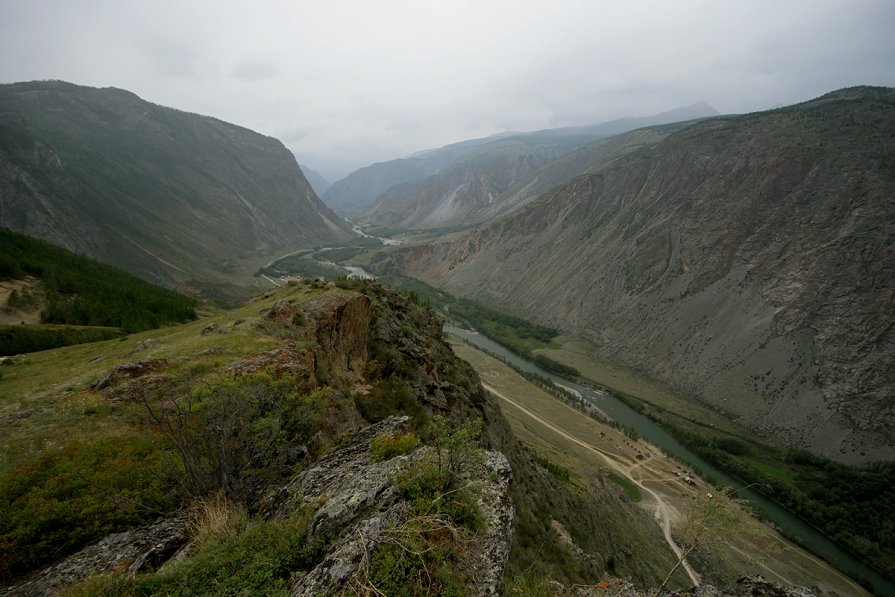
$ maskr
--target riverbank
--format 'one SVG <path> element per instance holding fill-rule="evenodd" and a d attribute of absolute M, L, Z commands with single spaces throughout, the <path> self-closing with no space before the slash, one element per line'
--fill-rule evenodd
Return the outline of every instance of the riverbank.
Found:
<path fill-rule="evenodd" d="M 672 531 L 695 497 L 714 490 L 689 467 L 668 456 L 662 448 L 646 439 L 632 440 L 619 430 L 572 409 L 527 381 L 509 366 L 471 346 L 459 342 L 454 344 L 455 351 L 475 367 L 485 384 L 511 399 L 535 415 L 531 417 L 508 402 L 502 402 L 502 409 L 520 438 L 536 450 L 583 476 L 600 474 L 600 467 L 614 471 L 639 486 L 643 486 L 658 495 L 666 506 Z M 743 537 L 729 543 L 730 549 L 717 555 L 698 553 L 693 565 L 697 574 L 704 575 L 708 570 L 708 579 L 716 582 L 735 575 L 737 571 L 761 573 L 780 582 L 817 587 L 819 594 L 858 595 L 867 594 L 855 583 L 816 558 L 784 540 L 767 525 L 761 525 L 761 534 L 751 539 Z M 651 515 L 655 515 L 658 501 L 645 490 L 642 505 Z M 617 462 L 617 468 L 610 469 L 601 455 L 581 446 L 580 441 Z M 537 417 L 549 422 L 560 432 L 538 423 Z M 694 487 L 685 481 L 686 472 L 698 484 Z M 638 453 L 645 456 L 643 460 L 637 458 Z M 563 433 L 575 439 L 564 438 Z"/>
<path fill-rule="evenodd" d="M 745 485 L 685 447 L 654 421 L 632 409 L 610 394 L 559 378 L 541 369 L 480 334 L 447 326 L 446 331 L 485 349 L 522 370 L 538 374 L 571 387 L 585 396 L 620 424 L 630 427 L 669 454 L 714 479 L 719 484 L 731 487 L 740 487 Z M 837 568 L 867 584 L 871 584 L 879 594 L 895 594 L 895 585 L 878 572 L 843 549 L 810 525 L 762 494 L 750 489 L 737 494 L 749 501 L 761 516 L 778 526 L 789 536 L 798 538 L 801 544 Z"/>

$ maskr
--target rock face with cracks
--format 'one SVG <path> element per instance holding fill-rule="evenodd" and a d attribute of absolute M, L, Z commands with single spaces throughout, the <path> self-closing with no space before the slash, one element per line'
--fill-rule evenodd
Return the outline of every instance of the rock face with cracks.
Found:
<path fill-rule="evenodd" d="M 293 591 L 295 596 L 333 594 L 342 589 L 361 585 L 371 552 L 386 539 L 387 533 L 398 528 L 412 516 L 410 507 L 393 485 L 395 475 L 426 456 L 429 449 L 425 448 L 381 462 L 373 462 L 368 448 L 370 440 L 380 434 L 397 432 L 407 425 L 408 417 L 392 417 L 362 431 L 347 445 L 321 460 L 316 466 L 299 474 L 272 499 L 273 516 L 287 516 L 299 507 L 324 503 L 316 508 L 310 535 L 332 541 L 332 546 L 321 563 L 298 582 Z M 475 492 L 484 522 L 482 532 L 473 539 L 475 546 L 469 550 L 470 561 L 465 564 L 473 571 L 474 585 L 469 589 L 472 595 L 495 595 L 498 591 L 500 578 L 508 556 L 512 537 L 513 507 L 508 492 L 512 474 L 506 458 L 498 452 L 488 452 L 482 469 L 477 476 L 482 479 Z"/>

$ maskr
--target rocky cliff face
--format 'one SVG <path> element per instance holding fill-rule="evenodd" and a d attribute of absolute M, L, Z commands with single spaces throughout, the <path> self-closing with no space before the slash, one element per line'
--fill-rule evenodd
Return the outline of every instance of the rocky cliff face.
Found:
<path fill-rule="evenodd" d="M 258 267 L 290 250 L 350 238 L 352 233 L 316 196 L 291 155 L 279 141 L 221 121 L 151 104 L 124 90 L 81 87 L 61 82 L 33 82 L 0 86 L 0 225 L 39 238 L 123 268 L 157 283 L 210 289 L 255 272 Z"/>
<path fill-rule="evenodd" d="M 701 122 L 672 135 L 654 147 L 553 190 L 511 216 L 445 244 L 409 247 L 379 255 L 375 269 L 413 275 L 459 294 L 495 303 L 597 343 L 603 355 L 667 381 L 737 418 L 768 439 L 814 451 L 839 460 L 858 462 L 894 458 L 895 412 L 895 344 L 893 279 L 895 164 L 895 92 L 888 88 L 853 88 L 782 110 Z"/>

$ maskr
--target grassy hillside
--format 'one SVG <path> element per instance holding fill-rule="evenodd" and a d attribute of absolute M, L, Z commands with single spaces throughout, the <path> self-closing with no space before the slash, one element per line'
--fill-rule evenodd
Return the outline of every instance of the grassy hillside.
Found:
<path fill-rule="evenodd" d="M 121 594 L 223 591 L 280 594 L 321 559 L 329 545 L 309 541 L 309 512 L 303 510 L 286 519 L 268 519 L 259 510 L 272 488 L 349 442 L 361 428 L 394 414 L 410 415 L 410 434 L 379 439 L 369 448 L 384 460 L 423 444 L 466 458 L 479 446 L 501 450 L 511 462 L 514 480 L 509 489 L 516 514 L 505 585 L 522 586 L 533 578 L 550 577 L 569 584 L 594 583 L 604 574 L 623 573 L 644 587 L 656 584 L 674 561 L 662 546 L 641 549 L 656 536 L 651 521 L 610 485 L 573 480 L 520 444 L 468 365 L 456 358 L 440 336 L 442 319 L 402 297 L 371 283 L 342 281 L 334 285 L 315 282 L 292 284 L 238 308 L 203 320 L 108 341 L 36 353 L 4 365 L 0 393 L 0 419 L 8 423 L 0 441 L 0 575 L 6 583 L 114 532 L 151 522 L 162 513 L 185 507 L 195 513 L 223 495 L 222 524 L 209 538 L 206 526 L 189 531 L 198 543 L 191 557 L 160 572 L 90 580 L 73 594 L 97 594 L 118 582 Z M 388 546 L 374 552 L 367 577 L 397 589 L 443 591 L 464 584 L 462 550 L 471 545 L 443 533 L 423 531 L 419 538 L 432 548 L 422 559 L 405 558 Z M 476 522 L 463 486 L 449 487 L 425 468 L 423 476 L 394 481 L 424 517 L 457 522 L 475 537 Z M 460 424 L 480 419 L 482 432 Z M 581 545 L 592 555 L 580 558 L 573 545 Z M 604 545 L 619 553 L 604 560 Z M 444 432 L 439 413 L 451 422 Z"/>
<path fill-rule="evenodd" d="M 118 269 L 78 255 L 45 242 L 0 228 L 0 280 L 15 280 L 29 277 L 39 280 L 38 285 L 27 290 L 13 291 L 2 308 L 11 310 L 22 309 L 39 302 L 41 308 L 40 322 L 44 324 L 61 324 L 52 327 L 11 325 L 0 328 L 3 339 L 1 354 L 14 354 L 80 342 L 108 338 L 112 336 L 157 328 L 163 325 L 188 321 L 196 318 L 196 300 L 156 286 Z M 75 328 L 70 326 L 91 326 Z"/>

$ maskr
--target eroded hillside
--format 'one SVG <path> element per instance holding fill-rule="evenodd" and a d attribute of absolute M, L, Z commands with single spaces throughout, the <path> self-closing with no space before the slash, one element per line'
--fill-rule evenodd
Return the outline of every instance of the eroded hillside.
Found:
<path fill-rule="evenodd" d="M 675 385 L 755 429 L 764 439 L 809 449 L 841 461 L 860 462 L 892 458 L 895 433 L 895 331 L 893 327 L 895 152 L 895 91 L 885 88 L 855 88 L 775 111 L 703 121 L 668 137 L 656 146 L 554 189 L 518 212 L 449 243 L 408 247 L 381 254 L 374 264 L 378 271 L 412 275 L 459 294 L 484 300 L 594 341 L 602 355 Z"/>

